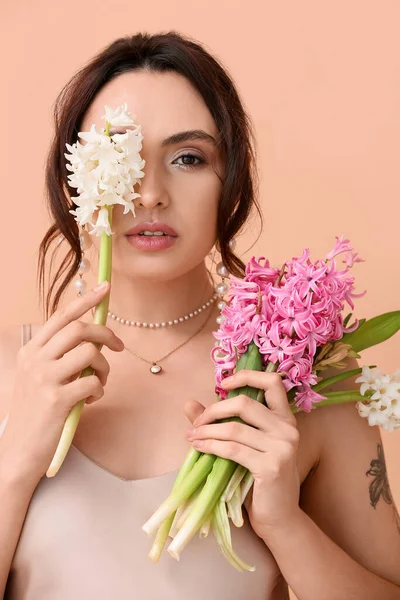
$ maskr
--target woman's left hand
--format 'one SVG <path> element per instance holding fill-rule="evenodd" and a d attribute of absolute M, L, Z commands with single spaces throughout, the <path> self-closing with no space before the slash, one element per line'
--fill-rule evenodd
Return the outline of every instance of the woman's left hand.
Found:
<path fill-rule="evenodd" d="M 268 406 L 260 403 L 245 395 L 241 395 L 213 403 L 206 408 L 201 405 L 194 411 L 198 416 L 193 423 L 195 430 L 188 430 L 186 436 L 199 451 L 235 461 L 249 470 L 254 478 L 254 484 L 244 502 L 252 528 L 260 538 L 267 542 L 269 533 L 274 527 L 296 515 L 299 510 L 300 480 L 297 465 L 297 450 L 299 442 L 299 433 L 296 419 L 291 410 L 281 377 L 277 374 L 250 370 L 241 370 L 222 381 L 224 389 L 229 390 L 241 387 L 246 385 L 265 390 L 265 400 Z M 235 422 L 215 423 L 216 420 L 237 415 L 247 424 Z M 190 409 L 185 407 L 187 413 L 190 419 Z"/>

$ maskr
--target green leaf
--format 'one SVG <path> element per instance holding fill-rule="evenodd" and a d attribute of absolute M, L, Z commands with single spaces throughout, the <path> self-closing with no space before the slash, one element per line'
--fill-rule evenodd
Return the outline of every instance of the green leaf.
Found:
<path fill-rule="evenodd" d="M 355 331 L 351 333 L 344 334 L 340 341 L 344 343 L 351 344 L 352 348 L 357 352 L 364 350 L 385 341 L 397 333 L 400 328 L 400 311 L 392 311 L 372 318 L 366 321 Z"/>
<path fill-rule="evenodd" d="M 311 386 L 313 390 L 317 392 L 323 389 L 340 381 L 361 373 L 362 373 L 362 368 L 358 368 L 345 372 L 339 374 L 320 381 L 315 385 Z M 376 367 L 376 365 L 369 366 L 371 369 Z"/>

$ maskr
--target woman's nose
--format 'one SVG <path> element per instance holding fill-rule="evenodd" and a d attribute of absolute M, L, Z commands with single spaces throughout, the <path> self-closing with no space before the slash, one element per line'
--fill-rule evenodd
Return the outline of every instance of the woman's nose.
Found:
<path fill-rule="evenodd" d="M 152 208 L 159 206 L 168 206 L 169 202 L 169 198 L 161 177 L 157 176 L 155 169 L 151 170 L 145 168 L 144 169 L 145 174 L 141 181 L 141 185 L 136 187 L 135 192 L 139 193 L 140 197 L 135 199 L 135 207 Z"/>

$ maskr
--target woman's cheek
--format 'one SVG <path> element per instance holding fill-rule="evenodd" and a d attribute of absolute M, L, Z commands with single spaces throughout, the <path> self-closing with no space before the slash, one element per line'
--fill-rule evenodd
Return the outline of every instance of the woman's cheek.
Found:
<path fill-rule="evenodd" d="M 191 232 L 191 245 L 197 247 L 203 256 L 207 255 L 209 253 L 213 246 L 217 237 L 217 200 L 214 202 L 205 202 L 203 197 L 203 201 L 191 206 L 192 210 L 188 216 L 192 224 L 188 228 Z"/>

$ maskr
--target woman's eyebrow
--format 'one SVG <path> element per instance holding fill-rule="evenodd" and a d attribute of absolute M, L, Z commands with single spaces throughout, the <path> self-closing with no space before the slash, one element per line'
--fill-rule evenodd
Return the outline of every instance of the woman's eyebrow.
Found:
<path fill-rule="evenodd" d="M 213 146 L 217 146 L 217 143 L 214 137 L 203 130 L 197 129 L 193 130 L 189 130 L 176 133 L 168 137 L 163 140 L 161 146 L 164 147 L 168 145 L 176 144 L 189 141 L 203 140 L 208 142 L 212 144 Z"/>
<path fill-rule="evenodd" d="M 217 142 L 215 138 L 210 134 L 203 130 L 199 129 L 193 130 L 188 130 L 176 133 L 166 138 L 162 141 L 161 146 L 163 147 L 184 142 L 191 141 L 201 140 L 206 141 L 217 147 Z M 115 133 L 124 133 L 130 127 L 111 127 L 108 134 L 112 135 Z"/>

